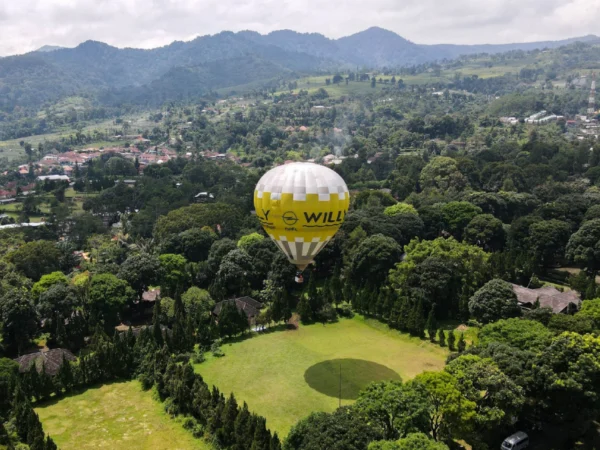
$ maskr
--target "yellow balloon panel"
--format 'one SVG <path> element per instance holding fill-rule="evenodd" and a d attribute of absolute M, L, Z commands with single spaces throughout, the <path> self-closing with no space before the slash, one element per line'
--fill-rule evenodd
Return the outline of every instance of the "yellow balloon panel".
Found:
<path fill-rule="evenodd" d="M 306 267 L 339 229 L 347 213 L 349 204 L 349 192 L 344 180 L 334 171 L 324 166 L 311 163 L 293 163 L 279 166 L 267 172 L 258 182 L 254 195 L 254 203 L 257 216 L 265 230 L 293 264 L 302 269 Z"/>
<path fill-rule="evenodd" d="M 274 196 L 268 192 L 263 192 L 261 198 L 256 190 L 253 198 L 257 216 L 267 234 L 272 238 L 292 263 L 302 269 L 306 267 L 339 229 L 347 213 L 349 205 L 349 193 L 334 193 L 328 195 L 328 200 L 320 200 L 319 194 L 306 194 L 305 200 L 295 200 L 293 193 L 282 193 Z"/>

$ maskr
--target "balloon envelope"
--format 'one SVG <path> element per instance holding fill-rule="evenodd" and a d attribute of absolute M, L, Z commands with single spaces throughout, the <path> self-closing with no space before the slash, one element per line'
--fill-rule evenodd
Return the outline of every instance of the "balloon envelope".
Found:
<path fill-rule="evenodd" d="M 254 204 L 257 216 L 266 232 L 286 255 L 292 264 L 303 270 L 335 234 L 343 222 L 349 206 L 349 193 L 345 182 L 336 172 L 324 166 L 311 163 L 298 162 L 275 167 L 269 171 L 259 180 L 254 193 Z"/>

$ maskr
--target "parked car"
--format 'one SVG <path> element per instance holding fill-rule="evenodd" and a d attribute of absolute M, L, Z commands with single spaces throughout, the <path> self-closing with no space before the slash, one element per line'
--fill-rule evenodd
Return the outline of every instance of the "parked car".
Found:
<path fill-rule="evenodd" d="M 520 431 L 506 438 L 503 442 L 501 446 L 501 450 L 521 450 L 529 447 L 529 438 L 527 434 L 521 431 Z"/>

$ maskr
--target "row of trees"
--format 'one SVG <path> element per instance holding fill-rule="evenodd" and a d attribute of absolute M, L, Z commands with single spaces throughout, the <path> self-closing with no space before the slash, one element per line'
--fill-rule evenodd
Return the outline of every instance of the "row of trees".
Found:
<path fill-rule="evenodd" d="M 3 358 L 0 387 L 7 396 L 3 397 L 0 424 L 7 419 L 7 426 L 4 435 L 0 432 L 0 439 L 5 438 L 8 446 L 16 439 L 13 430 L 20 441 L 28 443 L 32 449 L 56 449 L 50 438 L 45 438 L 38 419 L 31 406 L 30 400 L 43 401 L 51 395 L 60 396 L 102 382 L 118 379 L 139 378 L 145 389 L 155 388 L 167 412 L 172 416 L 180 415 L 186 417 L 184 424 L 196 437 L 212 441 L 221 448 L 256 450 L 277 450 L 281 448 L 277 434 L 271 434 L 267 428 L 265 419 L 249 412 L 247 405 L 239 407 L 233 394 L 227 399 L 214 387 L 210 389 L 187 361 L 194 342 L 187 340 L 182 344 L 177 342 L 177 332 L 156 325 L 143 329 L 136 338 L 131 329 L 125 333 L 117 334 L 111 339 L 99 328 L 93 336 L 87 354 L 74 363 L 64 359 L 57 375 L 50 377 L 43 368 L 39 374 L 35 365 L 22 375 L 18 375 L 16 364 Z M 183 358 L 174 355 L 186 354 Z"/>

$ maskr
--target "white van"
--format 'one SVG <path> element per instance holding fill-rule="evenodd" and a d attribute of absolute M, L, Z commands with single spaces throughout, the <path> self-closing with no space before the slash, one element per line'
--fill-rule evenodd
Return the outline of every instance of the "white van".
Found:
<path fill-rule="evenodd" d="M 521 450 L 529 447 L 529 438 L 527 434 L 520 431 L 506 438 L 503 442 L 501 446 L 501 450 Z"/>

